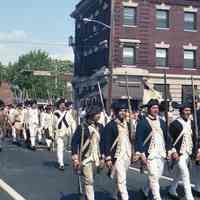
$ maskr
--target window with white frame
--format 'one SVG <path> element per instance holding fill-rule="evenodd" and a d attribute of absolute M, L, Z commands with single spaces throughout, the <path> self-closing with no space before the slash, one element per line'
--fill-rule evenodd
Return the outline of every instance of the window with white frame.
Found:
<path fill-rule="evenodd" d="M 184 68 L 194 68 L 196 65 L 196 51 L 194 50 L 186 50 L 185 48 L 184 53 Z"/>
<path fill-rule="evenodd" d="M 196 13 L 192 12 L 184 12 L 184 30 L 196 30 Z"/>
<path fill-rule="evenodd" d="M 135 65 L 136 63 L 136 58 L 135 53 L 136 55 L 135 48 L 136 47 L 130 46 L 124 46 L 123 49 L 123 65 Z"/>
<path fill-rule="evenodd" d="M 157 9 L 156 12 L 156 27 L 159 28 L 169 28 L 169 11 L 167 10 L 161 10 Z"/>
<path fill-rule="evenodd" d="M 163 67 L 167 67 L 168 65 L 168 49 L 164 48 L 156 48 L 156 66 Z"/>
<path fill-rule="evenodd" d="M 124 7 L 123 19 L 123 23 L 124 25 L 135 26 L 136 24 L 136 8 L 134 7 Z"/>

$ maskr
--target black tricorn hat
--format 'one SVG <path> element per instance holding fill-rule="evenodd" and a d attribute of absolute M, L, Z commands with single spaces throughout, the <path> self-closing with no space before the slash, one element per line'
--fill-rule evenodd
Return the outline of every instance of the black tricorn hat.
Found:
<path fill-rule="evenodd" d="M 66 104 L 64 105 L 67 107 L 69 107 L 74 104 L 73 103 L 72 101 L 68 101 L 64 103 Z"/>
<path fill-rule="evenodd" d="M 189 108 L 193 109 L 193 103 L 190 99 L 190 101 L 186 101 L 181 104 L 177 102 L 172 102 L 172 107 L 175 109 L 179 109 L 180 113 L 183 109 L 188 108 Z"/>
<path fill-rule="evenodd" d="M 32 106 L 35 104 L 37 104 L 37 101 L 35 100 L 31 100 L 30 103 L 31 107 Z"/>
<path fill-rule="evenodd" d="M 113 110 L 116 111 L 123 109 L 128 109 L 128 100 L 126 99 L 118 99 L 117 101 L 113 102 L 112 107 Z"/>
<path fill-rule="evenodd" d="M 29 106 L 30 104 L 30 100 L 25 100 L 24 103 L 25 106 Z"/>
<path fill-rule="evenodd" d="M 65 101 L 66 102 L 64 98 L 59 99 L 56 103 L 56 106 L 59 107 L 60 105 L 60 104 L 64 103 L 65 105 Z"/>
<path fill-rule="evenodd" d="M 45 110 L 51 110 L 52 109 L 52 105 L 50 104 L 48 104 L 45 108 Z"/>
<path fill-rule="evenodd" d="M 133 112 L 135 112 L 139 111 L 139 101 L 134 99 L 131 99 L 130 103 L 131 101 L 131 108 Z"/>
<path fill-rule="evenodd" d="M 103 109 L 102 110 L 102 106 L 98 105 L 90 105 L 88 108 L 87 106 L 86 113 L 87 118 L 88 116 L 92 116 L 96 114 L 101 113 Z"/>
<path fill-rule="evenodd" d="M 171 106 L 175 109 L 179 109 L 181 105 L 182 104 L 177 103 L 179 102 L 172 101 Z"/>
<path fill-rule="evenodd" d="M 23 107 L 23 103 L 18 103 L 16 107 L 21 108 L 19 107 Z"/>
<path fill-rule="evenodd" d="M 153 106 L 157 105 L 158 107 L 160 105 L 158 100 L 156 99 L 150 99 L 147 104 L 147 108 L 149 109 Z"/>
<path fill-rule="evenodd" d="M 179 109 L 180 113 L 183 109 L 187 108 L 191 108 L 192 110 L 193 105 L 192 107 L 192 102 L 191 101 L 187 101 L 182 104 L 181 105 Z"/>

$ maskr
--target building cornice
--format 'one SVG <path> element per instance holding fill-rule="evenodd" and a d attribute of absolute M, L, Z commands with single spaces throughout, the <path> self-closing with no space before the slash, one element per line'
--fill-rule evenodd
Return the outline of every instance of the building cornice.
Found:
<path fill-rule="evenodd" d="M 91 5 L 97 3 L 97 0 L 82 0 L 81 2 L 77 4 L 75 9 L 71 14 L 70 16 L 73 18 L 80 18 L 79 16 L 86 12 L 87 9 L 91 7 Z"/>
<path fill-rule="evenodd" d="M 189 7 L 184 7 L 184 12 L 198 12 L 198 9 L 193 7 L 194 6 L 187 6 Z"/>
<path fill-rule="evenodd" d="M 195 7 L 200 7 L 200 1 L 198 0 L 167 0 L 163 1 L 159 0 L 149 0 L 150 3 L 154 3 L 156 4 L 163 3 L 163 2 L 168 5 L 171 5 L 176 6 L 174 5 L 181 6 L 191 6 L 191 5 Z"/>

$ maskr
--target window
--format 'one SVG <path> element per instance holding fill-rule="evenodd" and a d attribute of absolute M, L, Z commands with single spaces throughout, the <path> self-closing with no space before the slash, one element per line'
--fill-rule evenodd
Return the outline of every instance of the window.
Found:
<path fill-rule="evenodd" d="M 157 48 L 156 51 L 156 66 L 167 67 L 168 65 L 168 49 Z"/>
<path fill-rule="evenodd" d="M 190 101 L 192 101 L 192 86 L 190 85 L 182 85 L 182 103 Z M 197 90 L 197 85 L 194 85 L 194 89 Z"/>
<path fill-rule="evenodd" d="M 184 12 L 184 30 L 196 30 L 196 13 L 188 12 Z"/>
<path fill-rule="evenodd" d="M 194 68 L 196 63 L 196 59 L 195 56 L 196 58 L 196 54 L 195 50 L 184 50 L 184 68 Z"/>
<path fill-rule="evenodd" d="M 167 10 L 156 10 L 156 27 L 159 28 L 169 28 L 169 11 Z"/>
<path fill-rule="evenodd" d="M 123 18 L 124 24 L 125 25 L 135 26 L 136 24 L 136 8 L 130 7 L 124 7 L 124 14 Z"/>
<path fill-rule="evenodd" d="M 125 46 L 127 47 L 123 47 L 123 65 L 133 65 L 137 64 L 135 62 L 135 47 L 129 47 Z"/>

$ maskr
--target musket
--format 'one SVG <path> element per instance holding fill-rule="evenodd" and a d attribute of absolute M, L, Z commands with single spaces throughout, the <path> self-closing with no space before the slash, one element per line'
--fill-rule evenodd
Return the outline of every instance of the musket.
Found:
<path fill-rule="evenodd" d="M 101 104 L 102 106 L 105 119 L 105 124 L 108 122 L 108 118 L 106 114 L 105 105 L 104 104 L 103 97 L 100 85 L 99 81 L 98 83 L 98 87 L 100 98 Z"/>
<path fill-rule="evenodd" d="M 167 96 L 167 78 L 166 71 L 164 71 L 164 113 L 165 119 L 166 131 L 168 135 L 169 133 L 168 125 L 169 126 L 168 111 Z M 169 171 L 171 171 L 175 165 L 176 163 L 176 161 L 172 160 L 172 161 L 171 165 L 167 159 L 167 167 Z"/>
<path fill-rule="evenodd" d="M 129 93 L 128 78 L 127 71 L 126 74 L 126 93 L 128 101 L 128 106 L 129 116 L 130 114 L 129 118 L 129 122 L 131 135 L 132 151 L 132 157 L 135 152 L 134 142 L 135 138 L 135 134 L 132 120 L 131 116 L 132 112 L 131 101 Z M 145 167 L 140 159 L 140 172 L 143 173 L 144 173 L 144 169 Z"/>
<path fill-rule="evenodd" d="M 197 152 L 199 143 L 198 142 L 198 129 L 197 116 L 197 112 L 196 101 L 195 96 L 196 92 L 195 94 L 195 89 L 194 85 L 193 76 L 191 76 L 192 92 L 192 100 L 193 114 L 194 128 L 196 139 L 194 146 L 195 146 L 195 152 Z M 196 164 L 200 165 L 200 161 L 196 161 Z"/>
<path fill-rule="evenodd" d="M 132 112 L 131 102 L 129 93 L 128 78 L 127 71 L 126 74 L 126 92 L 128 103 L 129 120 L 130 126 L 132 145 L 132 150 L 134 154 L 134 149 L 133 142 L 135 138 L 134 131 L 134 129 L 133 124 L 131 116 Z"/>

